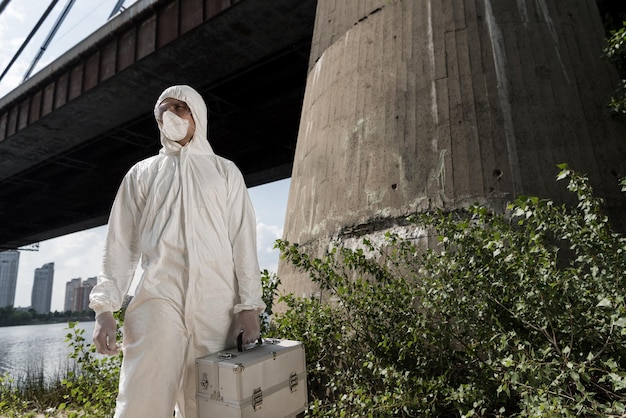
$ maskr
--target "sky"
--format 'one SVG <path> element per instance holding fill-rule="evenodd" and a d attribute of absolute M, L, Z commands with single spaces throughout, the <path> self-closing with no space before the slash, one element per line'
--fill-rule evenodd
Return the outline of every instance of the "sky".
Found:
<path fill-rule="evenodd" d="M 16 307 L 29 307 L 35 269 L 49 262 L 55 262 L 54 281 L 51 310 L 64 311 L 65 284 L 73 278 L 85 278 L 97 276 L 100 270 L 106 229 L 106 225 L 40 242 L 39 251 L 21 251 L 15 302 Z M 274 242 L 282 236 L 290 178 L 249 189 L 251 199 L 257 215 L 257 244 L 260 268 L 276 272 L 279 255 L 273 248 Z M 68 14 L 31 74 L 35 74 L 104 24 L 118 0 L 76 0 Z M 0 15 L 0 74 L 5 71 L 9 63 L 51 2 L 47 0 L 12 0 Z M 0 98 L 19 86 L 54 24 L 69 0 L 60 0 L 0 83 Z M 125 0 L 124 7 L 130 7 L 136 0 Z M 136 279 L 142 272 L 138 269 Z"/>

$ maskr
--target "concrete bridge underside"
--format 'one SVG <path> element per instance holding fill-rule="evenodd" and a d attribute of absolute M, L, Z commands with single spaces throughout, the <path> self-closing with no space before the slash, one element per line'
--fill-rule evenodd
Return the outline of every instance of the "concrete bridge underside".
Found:
<path fill-rule="evenodd" d="M 106 223 L 111 203 L 122 176 L 133 163 L 157 152 L 160 146 L 152 112 L 155 100 L 164 88 L 173 84 L 190 84 L 202 93 L 210 108 L 209 137 L 216 152 L 236 162 L 243 172 L 249 187 L 289 177 L 292 167 L 315 17 L 316 0 L 141 0 L 128 9 L 0 101 L 0 250 L 18 247 Z"/>

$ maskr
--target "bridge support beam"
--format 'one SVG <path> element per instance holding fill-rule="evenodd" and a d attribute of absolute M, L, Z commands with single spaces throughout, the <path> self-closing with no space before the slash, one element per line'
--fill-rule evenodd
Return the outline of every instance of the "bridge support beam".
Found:
<path fill-rule="evenodd" d="M 521 0 L 379 0 L 363 1 L 341 0 L 318 2 L 309 71 L 292 176 L 284 236 L 285 240 L 305 246 L 317 257 L 334 244 L 363 236 L 376 237 L 390 229 L 401 227 L 407 215 L 436 208 L 457 209 L 478 202 L 500 210 L 518 194 L 534 195 L 562 202 L 572 202 L 564 184 L 556 182 L 557 164 L 566 162 L 574 169 L 588 174 L 596 191 L 606 199 L 611 213 L 625 213 L 626 205 L 616 179 L 626 175 L 626 140 L 624 126 L 611 119 L 605 106 L 618 80 L 613 68 L 600 60 L 604 34 L 595 0 L 570 0 L 557 2 Z M 286 290 L 300 296 L 314 294 L 318 290 L 283 261 L 278 270 Z"/>

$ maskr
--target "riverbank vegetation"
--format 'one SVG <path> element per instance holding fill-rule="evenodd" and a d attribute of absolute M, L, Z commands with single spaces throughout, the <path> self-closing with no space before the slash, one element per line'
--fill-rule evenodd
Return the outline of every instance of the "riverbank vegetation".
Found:
<path fill-rule="evenodd" d="M 6 375 L 0 377 L 0 418 L 33 417 L 62 417 L 66 418 L 83 417 L 103 418 L 112 416 L 114 406 L 121 363 L 121 356 L 107 357 L 97 355 L 93 345 L 86 340 L 92 338 L 84 335 L 85 330 L 76 326 L 78 322 L 69 322 L 66 340 L 71 350 L 66 368 L 58 372 L 56 376 L 44 376 L 43 371 L 31 370 L 18 377 Z M 119 324 L 123 325 L 123 312 L 116 314 Z"/>
<path fill-rule="evenodd" d="M 283 296 L 290 309 L 276 320 L 278 335 L 306 342 L 311 417 L 626 417 L 626 237 L 612 230 L 601 200 L 595 197 L 587 180 L 563 166 L 558 178 L 569 181 L 568 188 L 577 196 L 578 204 L 571 208 L 533 197 L 521 197 L 509 206 L 506 214 L 498 214 L 478 205 L 464 211 L 424 213 L 413 219 L 415 230 L 404 237 L 388 234 L 383 244 L 364 240 L 361 249 L 336 248 L 321 258 L 310 258 L 299 246 L 280 242 L 281 253 L 321 287 L 325 301 Z M 420 245 L 426 235 L 438 245 Z"/>
<path fill-rule="evenodd" d="M 264 323 L 264 335 L 302 340 L 306 348 L 309 396 L 308 417 L 554 417 L 558 416 L 625 417 L 626 407 L 626 237 L 612 230 L 601 200 L 595 197 L 587 180 L 563 166 L 558 178 L 569 182 L 567 186 L 579 199 L 575 208 L 532 197 L 519 197 L 502 215 L 477 205 L 465 211 L 424 213 L 411 220 L 415 233 L 402 237 L 387 233 L 385 241 L 377 244 L 364 239 L 360 249 L 335 248 L 321 258 L 311 258 L 299 246 L 278 241 L 281 254 L 318 284 L 329 302 L 283 294 L 279 299 L 289 307 L 284 313 L 274 315 L 271 324 Z M 29 387 L 5 378 L 0 381 L 0 417 L 15 417 L 47 411 L 47 416 L 88 417 L 112 416 L 121 357 L 97 358 L 92 345 L 87 344 L 81 330 L 70 324 L 68 339 L 79 367 L 47 387 L 39 380 Z M 275 275 L 263 273 L 264 297 L 271 310 L 279 282 Z M 426 245 L 410 236 L 428 236 L 437 244 Z M 626 180 L 621 180 L 622 190 L 626 190 Z"/>
<path fill-rule="evenodd" d="M 27 309 L 27 310 L 15 308 L 11 306 L 0 308 L 0 327 L 7 326 L 32 325 L 69 322 L 83 321 L 93 321 L 95 316 L 94 312 L 90 310 L 78 312 L 71 311 L 65 312 L 60 312 L 56 311 L 44 314 L 39 314 L 33 309 Z"/>

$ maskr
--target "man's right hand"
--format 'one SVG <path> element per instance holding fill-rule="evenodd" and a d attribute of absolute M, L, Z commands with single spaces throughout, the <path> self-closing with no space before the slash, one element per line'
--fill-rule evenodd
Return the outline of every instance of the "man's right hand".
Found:
<path fill-rule="evenodd" d="M 112 312 L 103 312 L 97 316 L 93 336 L 93 340 L 98 353 L 108 355 L 115 355 L 119 353 L 119 347 L 116 341 L 116 336 L 117 324 Z"/>

